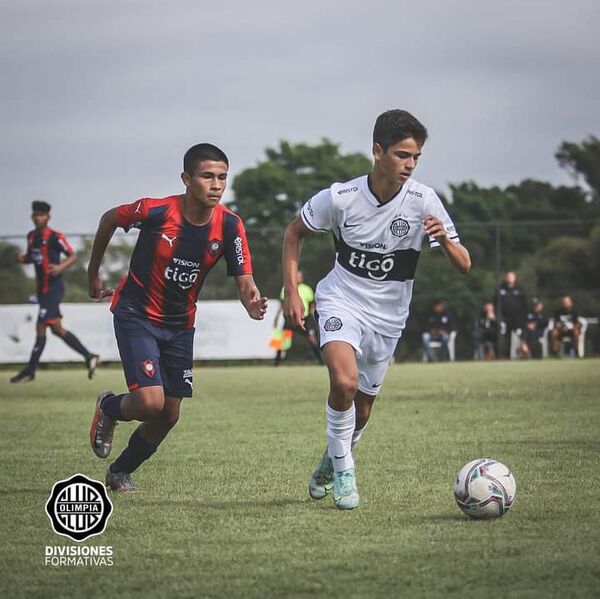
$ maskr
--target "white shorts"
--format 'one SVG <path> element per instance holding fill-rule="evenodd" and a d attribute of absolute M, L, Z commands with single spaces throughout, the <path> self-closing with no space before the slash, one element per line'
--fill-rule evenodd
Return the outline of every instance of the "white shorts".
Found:
<path fill-rule="evenodd" d="M 364 326 L 360 319 L 345 308 L 340 308 L 327 305 L 317 307 L 320 342 L 321 347 L 331 341 L 342 341 L 351 345 L 355 350 L 359 374 L 358 389 L 365 394 L 373 396 L 378 395 L 379 393 L 399 339 L 382 335 Z"/>

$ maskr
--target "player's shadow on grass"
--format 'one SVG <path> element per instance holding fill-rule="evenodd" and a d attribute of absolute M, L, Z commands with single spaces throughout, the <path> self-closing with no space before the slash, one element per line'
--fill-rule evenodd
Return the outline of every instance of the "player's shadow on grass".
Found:
<path fill-rule="evenodd" d="M 474 521 L 474 519 L 466 517 L 460 513 L 452 514 L 449 513 L 445 514 L 437 514 L 424 516 L 420 519 L 425 522 L 453 521 L 457 521 L 468 522 Z"/>

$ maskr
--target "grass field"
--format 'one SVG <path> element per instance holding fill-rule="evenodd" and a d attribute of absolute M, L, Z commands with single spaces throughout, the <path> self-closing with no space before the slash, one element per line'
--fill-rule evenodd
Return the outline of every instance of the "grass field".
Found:
<path fill-rule="evenodd" d="M 123 389 L 121 371 L 105 369 L 90 383 L 81 370 L 44 370 L 31 385 L 9 386 L 7 372 L 1 372 L 0 497 L 0 597 L 7 597 L 396 597 L 600 597 L 600 360 L 550 360 L 542 362 L 422 364 L 393 365 L 371 422 L 356 453 L 361 507 L 351 512 L 338 512 L 329 498 L 313 503 L 305 492 L 308 477 L 324 446 L 324 400 L 328 386 L 325 369 L 311 366 L 270 368 L 265 366 L 196 369 L 196 398 L 186 401 L 180 423 L 151 461 L 135 474 L 141 493 L 113 497 L 114 511 L 105 533 L 84 543 L 114 546 L 114 567 L 44 567 L 44 546 L 76 544 L 54 534 L 43 508 L 54 482 L 79 472 L 102 481 L 107 463 L 92 455 L 87 438 L 95 395 L 104 388 Z M 477 457 L 495 457 L 511 467 L 517 480 L 517 502 L 505 517 L 492 521 L 470 521 L 459 513 L 452 496 L 453 476 L 464 463 Z M 125 445 L 135 423 L 123 423 L 117 428 L 115 454 Z"/>

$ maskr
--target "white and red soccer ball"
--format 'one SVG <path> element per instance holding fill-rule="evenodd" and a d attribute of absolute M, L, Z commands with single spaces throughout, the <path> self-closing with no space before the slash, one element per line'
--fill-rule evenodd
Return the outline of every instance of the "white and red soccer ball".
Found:
<path fill-rule="evenodd" d="M 454 487 L 454 495 L 459 508 L 470 517 L 480 519 L 487 519 L 501 516 L 509 510 L 515 501 L 516 491 L 516 482 L 510 470 L 502 463 L 492 459 L 478 459 L 470 462 L 463 467 L 456 476 Z"/>

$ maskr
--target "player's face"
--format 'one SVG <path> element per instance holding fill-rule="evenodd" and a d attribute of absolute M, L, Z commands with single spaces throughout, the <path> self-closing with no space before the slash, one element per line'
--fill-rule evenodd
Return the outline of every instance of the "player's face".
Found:
<path fill-rule="evenodd" d="M 37 212 L 33 212 L 31 216 L 33 222 L 37 230 L 38 229 L 42 229 L 46 227 L 50 218 L 49 213 Z"/>
<path fill-rule="evenodd" d="M 216 206 L 220 201 L 225 190 L 227 182 L 228 167 L 224 162 L 218 161 L 205 160 L 198 163 L 192 175 L 185 172 L 182 173 L 182 179 L 187 189 L 189 195 L 198 203 L 207 208 Z"/>
<path fill-rule="evenodd" d="M 416 167 L 421 154 L 422 147 L 421 143 L 412 138 L 408 138 L 394 144 L 384 151 L 382 147 L 377 143 L 374 144 L 373 149 L 375 164 L 374 168 L 378 170 L 388 182 L 401 186 L 412 174 Z"/>

